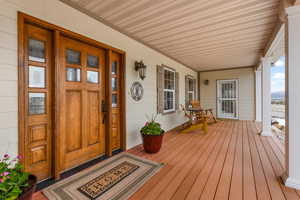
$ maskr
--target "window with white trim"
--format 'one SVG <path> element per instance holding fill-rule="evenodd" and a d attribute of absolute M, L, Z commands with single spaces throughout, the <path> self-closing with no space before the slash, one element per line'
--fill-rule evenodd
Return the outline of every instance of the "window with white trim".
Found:
<path fill-rule="evenodd" d="M 187 90 L 188 96 L 188 100 L 189 104 L 192 100 L 195 100 L 195 83 L 194 79 L 190 78 L 188 78 L 188 92 Z"/>
<path fill-rule="evenodd" d="M 175 111 L 175 97 L 176 99 L 175 92 L 175 71 L 168 68 L 164 68 L 164 90 L 163 88 L 164 94 L 164 113 L 172 112 Z"/>

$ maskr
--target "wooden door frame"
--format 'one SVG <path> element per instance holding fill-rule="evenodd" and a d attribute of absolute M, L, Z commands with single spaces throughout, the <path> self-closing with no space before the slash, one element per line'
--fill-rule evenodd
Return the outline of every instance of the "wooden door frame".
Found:
<path fill-rule="evenodd" d="M 26 23 L 35 25 L 53 32 L 53 54 L 55 59 L 53 68 L 55 72 L 54 80 L 57 84 L 54 85 L 55 105 L 53 133 L 54 139 L 54 146 L 53 150 L 54 158 L 53 174 L 56 180 L 60 178 L 60 173 L 61 165 L 59 162 L 61 154 L 60 141 L 60 135 L 59 130 L 60 124 L 60 106 L 60 95 L 62 84 L 60 80 L 61 73 L 60 73 L 60 55 L 59 51 L 60 47 L 60 36 L 62 35 L 105 50 L 107 59 L 106 70 L 106 96 L 105 98 L 108 105 L 111 105 L 111 95 L 112 91 L 110 79 L 111 75 L 110 71 L 111 67 L 111 53 L 115 52 L 121 55 L 121 59 L 122 61 L 120 69 L 121 99 L 120 98 L 121 114 L 120 120 L 121 124 L 120 126 L 121 144 L 121 150 L 126 150 L 126 84 L 125 80 L 126 68 L 126 52 L 124 51 L 94 40 L 82 35 L 65 29 L 21 12 L 18 12 L 18 89 L 18 151 L 19 155 L 24 155 L 25 151 L 25 133 L 26 125 L 25 106 L 23 102 L 25 102 L 25 87 L 24 80 L 25 82 L 24 57 L 24 38 L 25 32 L 24 28 Z M 111 109 L 108 109 L 108 116 L 106 124 L 106 133 L 110 133 L 110 134 L 105 134 L 105 141 L 106 145 L 105 154 L 110 157 L 112 154 L 111 140 Z"/>

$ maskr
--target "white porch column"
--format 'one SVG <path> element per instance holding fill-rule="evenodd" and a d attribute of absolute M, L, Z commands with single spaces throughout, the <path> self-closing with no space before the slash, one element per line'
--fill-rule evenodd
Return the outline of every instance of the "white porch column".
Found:
<path fill-rule="evenodd" d="M 266 57 L 264 57 L 261 59 L 262 71 L 262 130 L 261 135 L 264 136 L 270 136 L 272 135 L 271 124 L 271 117 L 272 113 L 271 108 L 271 62 L 270 58 Z"/>
<path fill-rule="evenodd" d="M 287 43 L 286 66 L 286 100 L 287 104 L 286 113 L 286 123 L 287 127 L 286 140 L 286 173 L 284 177 L 285 185 L 293 188 L 300 189 L 300 5 L 299 5 L 286 9 L 288 16 L 286 26 L 287 30 L 286 39 Z"/>
<path fill-rule="evenodd" d="M 261 122 L 262 120 L 262 97 L 261 93 L 262 91 L 261 74 L 261 69 L 257 69 L 255 72 L 255 83 L 256 99 L 256 120 L 257 122 Z"/>

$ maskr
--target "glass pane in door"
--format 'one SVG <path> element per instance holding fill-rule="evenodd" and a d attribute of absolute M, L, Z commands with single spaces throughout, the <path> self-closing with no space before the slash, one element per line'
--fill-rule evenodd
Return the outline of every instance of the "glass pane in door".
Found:
<path fill-rule="evenodd" d="M 77 68 L 66 68 L 66 79 L 67 81 L 80 82 L 81 72 L 81 70 Z"/>
<path fill-rule="evenodd" d="M 45 88 L 45 68 L 43 67 L 29 66 L 29 87 L 34 88 Z"/>
<path fill-rule="evenodd" d="M 30 61 L 41 62 L 45 63 L 45 43 L 42 41 L 33 39 L 29 39 L 29 59 Z"/>
<path fill-rule="evenodd" d="M 29 114 L 32 115 L 41 114 L 45 114 L 45 93 L 29 93 Z"/>
<path fill-rule="evenodd" d="M 87 66 L 90 67 L 94 68 L 98 68 L 99 63 L 99 59 L 98 56 L 88 55 L 87 60 Z"/>
<path fill-rule="evenodd" d="M 81 52 L 70 49 L 67 49 L 66 52 L 66 60 L 68 64 L 75 64 L 80 65 L 81 63 Z"/>
<path fill-rule="evenodd" d="M 98 83 L 98 72 L 92 71 L 87 71 L 87 81 L 91 83 Z"/>

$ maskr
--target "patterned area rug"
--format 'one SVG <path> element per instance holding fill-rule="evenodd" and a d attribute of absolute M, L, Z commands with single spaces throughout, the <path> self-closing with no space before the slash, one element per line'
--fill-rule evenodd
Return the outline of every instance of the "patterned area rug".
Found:
<path fill-rule="evenodd" d="M 163 165 L 155 162 L 138 157 L 128 153 L 121 153 L 73 176 L 69 177 L 43 190 L 44 195 L 51 200 L 99 200 L 97 199 L 106 200 L 120 200 L 127 199 L 136 191 L 151 177 L 160 170 Z"/>

